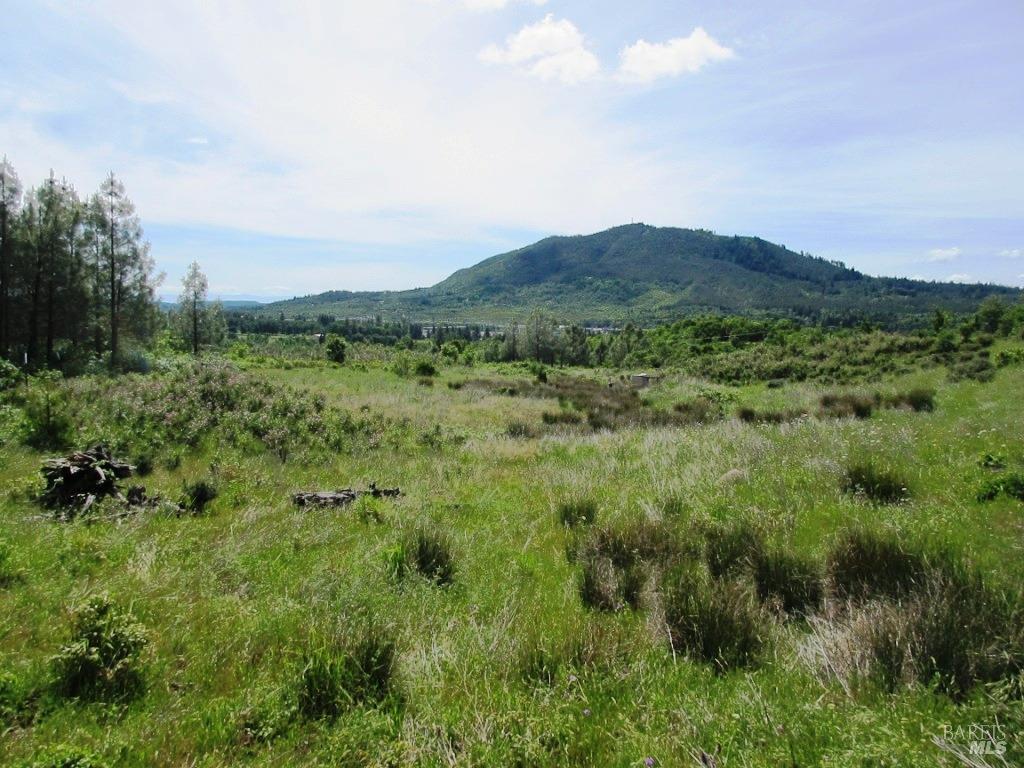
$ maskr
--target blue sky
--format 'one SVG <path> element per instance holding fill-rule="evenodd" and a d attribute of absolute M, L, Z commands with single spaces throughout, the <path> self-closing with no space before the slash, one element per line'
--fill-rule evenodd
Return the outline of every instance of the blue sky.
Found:
<path fill-rule="evenodd" d="M 26 184 L 37 183 L 53 168 L 89 192 L 110 169 L 121 175 L 137 205 L 165 281 L 163 293 L 173 295 L 189 261 L 199 260 L 218 296 L 282 297 L 336 289 L 398 289 L 431 284 L 456 269 L 551 234 L 582 234 L 633 221 L 754 234 L 876 274 L 1024 284 L 1024 5 L 1019 0 L 959 2 L 696 2 L 660 0 L 380 0 L 278 3 L 245 1 L 0 0 L 4 29 L 0 53 L 0 144 Z"/>

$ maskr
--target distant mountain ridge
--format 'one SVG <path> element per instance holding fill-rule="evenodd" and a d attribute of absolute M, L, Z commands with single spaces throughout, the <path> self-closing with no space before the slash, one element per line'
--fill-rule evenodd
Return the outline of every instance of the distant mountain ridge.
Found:
<path fill-rule="evenodd" d="M 868 276 L 842 264 L 798 253 L 756 237 L 723 236 L 704 230 L 661 228 L 635 223 L 584 236 L 550 237 L 529 246 L 493 257 L 457 272 L 433 287 L 397 292 L 351 292 L 337 291 L 266 305 L 261 311 L 293 315 L 332 314 L 338 317 L 372 315 L 403 316 L 420 321 L 471 322 L 504 322 L 540 307 L 567 321 L 597 323 L 625 321 L 659 322 L 698 312 L 717 312 L 753 315 L 783 315 L 812 319 L 855 316 L 896 322 L 923 315 L 939 307 L 955 311 L 972 311 L 986 296 L 999 295 L 1011 299 L 1021 294 L 1017 289 L 992 285 L 971 285 Z"/>

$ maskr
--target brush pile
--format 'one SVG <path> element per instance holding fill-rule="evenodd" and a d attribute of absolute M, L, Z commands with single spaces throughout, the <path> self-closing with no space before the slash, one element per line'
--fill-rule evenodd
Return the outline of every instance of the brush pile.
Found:
<path fill-rule="evenodd" d="M 119 491 L 118 482 L 131 476 L 135 470 L 132 465 L 116 460 L 105 446 L 98 445 L 86 451 L 77 452 L 65 457 L 47 460 L 41 470 L 46 482 L 46 489 L 40 497 L 41 504 L 50 508 L 71 508 L 80 513 L 86 511 L 96 502 L 110 496 L 127 503 L 128 499 Z"/>

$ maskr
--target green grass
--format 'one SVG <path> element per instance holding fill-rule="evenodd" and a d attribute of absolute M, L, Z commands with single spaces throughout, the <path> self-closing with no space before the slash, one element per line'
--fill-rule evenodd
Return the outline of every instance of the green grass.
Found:
<path fill-rule="evenodd" d="M 931 741 L 945 726 L 1002 723 L 1012 764 L 1024 758 L 1021 704 L 1002 688 L 977 689 L 958 701 L 920 682 L 884 690 L 849 689 L 807 659 L 812 632 L 803 621 L 783 622 L 766 609 L 771 599 L 812 604 L 803 588 L 833 551 L 842 532 L 865 528 L 924 547 L 942 546 L 990 575 L 991 588 L 1020 590 L 1024 577 L 1020 545 L 1024 506 L 1008 494 L 980 502 L 977 491 L 993 474 L 981 461 L 986 454 L 1005 456 L 1008 473 L 1024 467 L 1019 401 L 1024 371 L 1009 366 L 990 383 L 952 382 L 927 372 L 884 384 L 894 392 L 935 385 L 935 410 L 881 409 L 865 420 L 814 417 L 822 391 L 804 386 L 715 388 L 724 398 L 759 409 L 801 409 L 813 416 L 783 424 L 745 424 L 736 419 L 677 427 L 627 427 L 611 432 L 543 422 L 552 400 L 444 385 L 482 372 L 444 368 L 434 388 L 370 364 L 358 367 L 253 371 L 264 380 L 321 394 L 329 406 L 389 420 L 342 451 L 292 449 L 285 454 L 213 440 L 155 455 L 146 488 L 171 500 L 208 478 L 218 491 L 200 516 L 145 513 L 116 521 L 55 522 L 25 498 L 44 455 L 5 437 L 0 453 L 0 537 L 11 578 L 0 585 L 0 765 L 28 764 L 61 750 L 75 750 L 110 766 L 449 765 L 641 765 L 648 755 L 663 765 L 693 765 L 698 751 L 717 752 L 720 766 L 837 765 L 954 765 Z M 52 693 L 52 660 L 70 640 L 75 611 L 97 594 L 106 594 L 146 631 L 135 662 L 145 689 L 129 699 L 76 701 Z M 684 599 L 667 606 L 668 578 L 680 562 L 700 563 L 707 531 L 728 527 L 742 520 L 760 538 L 717 579 L 701 570 L 700 615 L 717 617 L 714 625 L 686 623 Z M 592 540 L 616 570 L 641 569 L 643 594 L 629 610 L 592 610 L 581 601 L 582 553 Z M 843 490 L 849 465 L 866 457 L 898 469 L 914 493 L 900 505 L 875 505 Z M 394 579 L 397 547 L 419 546 L 409 532 L 436 531 L 454 569 L 444 589 L 431 576 Z M 338 510 L 294 508 L 290 492 L 366 485 L 400 486 L 404 496 Z M 705 385 L 672 374 L 642 397 L 666 410 Z M 308 672 L 328 716 L 302 716 L 299 702 L 304 670 Z M 505 430 L 512 419 L 531 424 L 538 436 L 511 439 Z M 765 610 L 757 608 L 753 569 L 764 562 Z M 372 638 L 331 634 L 339 627 L 377 627 Z M 794 553 L 802 559 L 757 560 L 761 551 Z M 515 368 L 489 368 L 487 379 L 509 378 Z M 585 502 L 584 515 L 562 513 L 562 504 Z M 669 643 L 669 619 L 686 642 Z"/>

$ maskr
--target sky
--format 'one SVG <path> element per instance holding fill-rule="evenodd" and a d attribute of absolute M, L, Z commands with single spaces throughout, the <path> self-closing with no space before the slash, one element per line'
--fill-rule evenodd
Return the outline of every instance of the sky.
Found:
<path fill-rule="evenodd" d="M 874 274 L 1024 285 L 1024 4 L 1020 0 L 751 2 L 668 0 L 350 0 L 277 2 L 200 0 L 0 0 L 0 145 L 26 186 L 40 183 L 52 168 L 88 194 L 110 170 L 120 175 L 136 204 L 164 281 L 161 293 L 173 297 L 188 264 L 195 259 L 209 276 L 211 294 L 225 298 L 277 298 L 336 290 L 402 289 L 434 284 L 455 270 L 553 234 L 586 234 L 633 221 L 758 236 Z"/>

